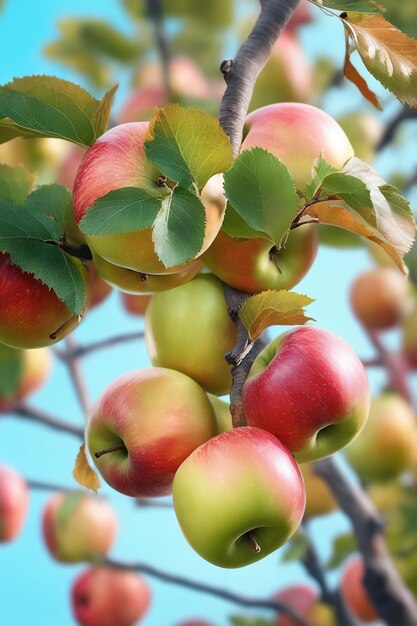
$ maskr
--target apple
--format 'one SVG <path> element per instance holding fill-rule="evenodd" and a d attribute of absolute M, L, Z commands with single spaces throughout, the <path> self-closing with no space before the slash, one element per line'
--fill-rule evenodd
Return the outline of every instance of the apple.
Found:
<path fill-rule="evenodd" d="M 340 126 L 333 118 L 323 111 L 310 105 L 301 103 L 278 103 L 263 107 L 254 111 L 247 116 L 244 132 L 244 139 L 241 147 L 241 151 L 255 147 L 261 147 L 271 152 L 285 164 L 294 178 L 297 187 L 302 193 L 311 178 L 313 163 L 321 154 L 326 161 L 338 169 L 342 167 L 347 160 L 354 156 L 354 152 L 347 136 Z"/>
<path fill-rule="evenodd" d="M 57 168 L 70 150 L 70 143 L 62 139 L 49 137 L 41 138 L 29 138 L 17 137 L 12 140 L 0 145 L 0 162 L 13 167 L 23 165 L 31 170 L 35 170 L 42 173 L 45 168 Z"/>
<path fill-rule="evenodd" d="M 402 325 L 402 352 L 405 357 L 410 368 L 417 369 L 417 309 L 414 308 L 404 319 Z"/>
<path fill-rule="evenodd" d="M 112 291 L 112 286 L 101 278 L 96 267 L 94 263 L 90 261 L 86 264 L 88 264 L 88 276 L 90 291 L 90 295 L 89 310 L 98 306 L 109 296 Z"/>
<path fill-rule="evenodd" d="M 152 192 L 162 192 L 158 181 L 161 177 L 159 170 L 146 158 L 144 145 L 148 126 L 148 122 L 132 122 L 114 127 L 102 135 L 88 150 L 81 163 L 76 176 L 74 187 L 74 214 L 78 224 L 96 200 L 114 190 L 125 187 L 140 187 Z M 173 274 L 186 268 L 187 264 L 167 269 L 159 259 L 154 249 L 152 238 L 152 230 L 150 227 L 140 231 L 107 235 L 85 237 L 94 253 L 113 264 L 144 273 L 155 274 Z M 225 200 L 222 187 L 222 175 L 215 175 L 208 182 L 201 193 L 201 200 L 206 210 L 206 228 L 204 242 L 199 254 L 203 253 L 213 241 L 221 226 L 225 209 Z"/>
<path fill-rule="evenodd" d="M 43 513 L 42 528 L 45 543 L 51 555 L 58 561 L 71 563 L 82 561 L 91 561 L 108 553 L 115 539 L 117 527 L 117 519 L 114 511 L 110 504 L 104 500 L 90 495 L 84 492 L 75 491 L 66 493 L 58 493 L 50 499 Z"/>
<path fill-rule="evenodd" d="M 144 316 L 152 295 L 138 295 L 125 293 L 121 292 L 121 298 L 123 307 L 127 313 L 136 316 Z"/>
<path fill-rule="evenodd" d="M 307 584 L 291 586 L 281 590 L 274 596 L 274 600 L 285 604 L 297 612 L 298 615 L 307 621 L 310 626 L 337 626 L 336 618 L 331 608 L 327 605 L 321 602 L 318 592 Z M 276 619 L 276 626 L 296 626 L 296 622 L 290 617 L 282 613 Z"/>
<path fill-rule="evenodd" d="M 385 481 L 397 477 L 406 471 L 412 469 L 415 459 L 415 452 L 417 444 L 417 427 L 416 416 L 411 406 L 398 394 L 391 392 L 386 392 L 372 399 L 369 417 L 361 436 L 346 449 L 346 456 L 349 462 L 361 478 L 367 481 Z"/>
<path fill-rule="evenodd" d="M 72 143 L 68 151 L 65 155 L 62 161 L 58 165 L 56 173 L 56 182 L 72 190 L 74 183 L 77 171 L 86 151 L 86 148 L 80 146 Z"/>
<path fill-rule="evenodd" d="M 219 434 L 231 430 L 233 427 L 232 417 L 229 403 L 222 400 L 216 396 L 211 394 L 207 394 L 209 400 L 213 408 L 215 415 L 217 426 L 217 434 Z"/>
<path fill-rule="evenodd" d="M 226 283 L 237 289 L 250 293 L 256 293 L 270 289 L 290 289 L 300 282 L 312 265 L 317 254 L 319 241 L 317 227 L 313 225 L 304 225 L 290 233 L 286 246 L 278 251 L 276 247 L 271 240 L 259 238 L 234 238 L 221 230 L 212 244 L 203 256 L 204 264 L 217 276 Z"/>
<path fill-rule="evenodd" d="M 93 460 L 102 476 L 113 488 L 126 495 L 138 497 L 162 496 L 171 493 L 173 476 L 180 465 L 194 449 L 216 434 L 216 421 L 210 402 L 201 387 L 189 377 L 177 371 L 161 368 L 148 368 L 130 372 L 114 380 L 105 390 L 93 407 L 86 427 L 86 440 Z M 100 452 L 117 448 L 106 455 Z"/>
<path fill-rule="evenodd" d="M 51 370 L 52 360 L 50 352 L 45 348 L 41 348 L 30 350 L 21 350 L 22 366 L 19 383 L 17 388 L 11 397 L 2 397 L 0 394 L 0 412 L 8 410 L 16 403 L 23 400 L 29 395 L 44 385 L 49 376 Z M 2 346 L 0 343 L 0 357 L 2 350 Z M 12 350 L 10 347 L 6 349 Z"/>
<path fill-rule="evenodd" d="M 4 465 L 0 465 L 0 542 L 9 542 L 16 538 L 20 533 L 26 520 L 29 500 L 29 491 L 26 483 L 22 477 L 13 469 Z"/>
<path fill-rule="evenodd" d="M 173 498 L 176 515 L 181 528 L 190 545 L 201 557 L 218 566 L 228 568 L 241 567 L 262 559 L 285 543 L 298 528 L 303 516 L 305 504 L 305 493 L 302 476 L 292 456 L 282 443 L 269 433 L 254 427 L 239 427 L 218 435 L 199 447 L 182 463 L 175 476 L 173 486 Z"/>
<path fill-rule="evenodd" d="M 297 30 L 301 26 L 307 24 L 313 21 L 313 17 L 311 13 L 311 6 L 309 0 L 301 0 L 297 6 L 286 26 L 287 30 L 293 31 Z"/>
<path fill-rule="evenodd" d="M 399 324 L 411 306 L 410 297 L 410 288 L 406 277 L 397 269 L 393 267 L 377 267 L 359 275 L 352 285 L 350 292 L 350 302 L 354 313 L 359 321 L 367 328 L 373 330 L 387 330 Z"/>
<path fill-rule="evenodd" d="M 191 377 L 207 391 L 216 395 L 222 395 L 229 392 L 232 383 L 231 370 L 224 357 L 226 352 L 231 350 L 236 343 L 237 327 L 229 316 L 222 283 L 215 276 L 208 274 L 201 274 L 189 282 L 175 289 L 155 294 L 147 310 L 145 318 L 145 336 L 147 349 L 153 365 L 175 369 Z"/>
<path fill-rule="evenodd" d="M 375 115 L 361 111 L 353 111 L 344 115 L 337 120 L 340 125 L 347 135 L 353 147 L 357 157 L 369 163 L 371 163 L 375 158 L 378 144 L 383 134 L 383 126 L 380 121 Z"/>
<path fill-rule="evenodd" d="M 156 107 L 163 107 L 166 102 L 164 91 L 161 85 L 160 87 L 149 87 L 145 89 L 140 88 L 133 91 L 123 105 L 118 117 L 118 123 L 122 124 L 137 121 L 149 120 L 152 116 Z"/>
<path fill-rule="evenodd" d="M 31 274 L 24 272 L 18 267 L 12 264 L 8 254 L 0 253 L 0 342 L 12 347 L 23 348 L 37 348 L 47 346 L 55 343 L 67 335 L 78 326 L 81 317 L 74 314 L 63 302 L 59 300 L 55 292 Z M 86 280 L 86 304 L 89 298 L 88 279 L 87 270 L 81 262 L 74 259 Z"/>
<path fill-rule="evenodd" d="M 348 561 L 343 570 L 340 582 L 340 591 L 345 602 L 356 618 L 362 622 L 369 623 L 379 620 L 379 616 L 369 597 L 363 582 L 364 570 L 364 564 L 361 557 L 354 557 Z"/>
<path fill-rule="evenodd" d="M 79 575 L 72 586 L 71 594 L 73 615 L 77 623 L 81 626 L 134 626 L 148 611 L 151 599 L 151 593 L 148 585 L 142 577 L 133 572 L 118 570 L 102 566 L 98 566 L 88 569 Z"/>
<path fill-rule="evenodd" d="M 330 331 L 309 327 L 299 327 L 274 339 L 255 359 L 243 389 L 242 406 L 248 425 L 265 429 L 275 435 L 293 454 L 298 462 L 314 461 L 327 456 L 348 445 L 361 431 L 368 416 L 370 400 L 369 382 L 363 365 L 349 345 L 342 339 Z"/>
<path fill-rule="evenodd" d="M 325 481 L 322 479 L 315 473 L 313 465 L 309 463 L 304 463 L 299 467 L 303 476 L 306 493 L 306 502 L 305 517 L 310 518 L 327 514 L 338 508 L 338 505 L 333 496 Z"/>
<path fill-rule="evenodd" d="M 110 285 L 126 293 L 134 295 L 143 294 L 151 294 L 157 292 L 175 288 L 191 280 L 200 270 L 202 266 L 202 262 L 198 259 L 191 262 L 181 271 L 174 274 L 146 274 L 133 270 L 118 266 L 105 260 L 98 255 L 93 254 L 94 264 L 98 274 L 101 279 Z"/>
<path fill-rule="evenodd" d="M 205 100 L 210 98 L 210 87 L 208 82 L 204 75 L 194 62 L 185 56 L 178 56 L 170 60 L 170 81 L 174 99 Z M 164 90 L 164 85 L 162 69 L 159 61 L 154 61 L 141 66 L 140 70 L 135 77 L 135 85 L 143 90 Z"/>

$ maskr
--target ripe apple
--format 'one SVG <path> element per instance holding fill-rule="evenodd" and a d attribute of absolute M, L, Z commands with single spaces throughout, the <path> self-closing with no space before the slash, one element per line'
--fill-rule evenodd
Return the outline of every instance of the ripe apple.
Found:
<path fill-rule="evenodd" d="M 132 122 L 114 127 L 102 135 L 88 150 L 81 163 L 76 176 L 74 187 L 74 213 L 78 224 L 97 199 L 114 190 L 125 187 L 140 187 L 152 192 L 161 191 L 158 181 L 162 173 L 146 158 L 144 145 L 148 122 Z M 187 264 L 167 269 L 159 259 L 154 249 L 151 227 L 140 231 L 100 236 L 88 236 L 87 241 L 95 253 L 111 263 L 122 267 L 149 274 L 173 274 L 186 268 Z M 213 241 L 221 226 L 225 209 L 225 200 L 222 187 L 222 175 L 216 175 L 209 180 L 201 194 L 201 200 L 206 210 L 206 229 L 204 242 L 200 254 L 204 252 Z"/>
<path fill-rule="evenodd" d="M 166 102 L 164 91 L 162 86 L 157 87 L 152 87 L 135 89 L 129 96 L 122 107 L 118 117 L 118 123 L 122 124 L 139 121 L 148 120 L 152 117 L 156 107 L 163 107 Z"/>
<path fill-rule="evenodd" d="M 98 306 L 109 296 L 112 290 L 112 286 L 101 278 L 94 263 L 92 262 L 88 262 L 88 277 L 90 289 L 90 295 L 89 310 Z"/>
<path fill-rule="evenodd" d="M 194 449 L 216 434 L 216 424 L 213 410 L 207 396 L 198 384 L 180 372 L 162 368 L 149 368 L 127 373 L 112 382 L 94 405 L 87 424 L 86 437 L 91 456 L 104 479 L 115 489 L 129 496 L 146 497 L 168 495 L 171 491 L 173 477 L 178 468 Z M 97 453 L 115 448 L 115 450 L 97 457 Z"/>
<path fill-rule="evenodd" d="M 359 620 L 366 623 L 370 623 L 379 620 L 379 616 L 369 597 L 363 582 L 364 570 L 364 564 L 361 557 L 356 557 L 349 560 L 343 570 L 340 582 L 340 589 L 343 599 L 354 615 Z"/>
<path fill-rule="evenodd" d="M 145 336 L 147 349 L 153 365 L 175 369 L 191 377 L 207 391 L 216 395 L 223 395 L 230 390 L 232 382 L 230 366 L 225 362 L 224 354 L 235 346 L 237 335 L 237 327 L 229 316 L 222 283 L 215 276 L 208 274 L 201 274 L 189 282 L 175 289 L 154 295 L 145 315 Z"/>
<path fill-rule="evenodd" d="M 350 301 L 353 311 L 360 322 L 367 328 L 374 330 L 386 330 L 395 326 L 400 322 L 410 308 L 410 288 L 407 279 L 396 267 L 378 267 L 377 268 L 364 272 L 358 276 L 352 285 L 350 292 Z"/>
<path fill-rule="evenodd" d="M 171 88 L 175 99 L 204 100 L 209 99 L 211 94 L 209 84 L 205 76 L 194 62 L 185 56 L 178 56 L 170 60 L 170 78 Z M 164 90 L 164 86 L 162 68 L 159 61 L 154 61 L 141 66 L 140 70 L 135 77 L 135 85 L 143 90 Z"/>
<path fill-rule="evenodd" d="M 327 456 L 349 444 L 358 434 L 364 425 L 369 412 L 370 394 L 369 384 L 365 370 L 360 360 L 345 341 L 330 331 L 309 327 L 300 327 L 276 338 L 262 351 L 254 361 L 243 389 L 242 406 L 248 425 L 265 429 L 280 439 L 290 450 L 299 462 L 313 461 Z"/>
<path fill-rule="evenodd" d="M 402 352 L 405 357 L 410 368 L 417 369 L 417 309 L 413 309 L 404 319 L 402 325 Z"/>
<path fill-rule="evenodd" d="M 325 112 L 308 104 L 296 103 L 278 103 L 263 107 L 252 112 L 247 118 L 245 126 L 245 136 L 241 147 L 241 151 L 254 147 L 260 147 L 270 151 L 286 165 L 294 178 L 297 187 L 302 193 L 310 180 L 313 163 L 321 154 L 327 162 L 337 168 L 341 168 L 348 159 L 354 156 L 354 151 L 345 133 L 336 121 Z"/>
<path fill-rule="evenodd" d="M 327 605 L 321 602 L 317 591 L 308 585 L 293 585 L 282 590 L 275 595 L 274 599 L 285 604 L 297 612 L 299 616 L 303 618 L 312 626 L 337 626 L 336 618 L 331 608 Z M 296 622 L 290 617 L 284 614 L 280 614 L 276 620 L 276 626 L 296 626 Z"/>
<path fill-rule="evenodd" d="M 222 400 L 216 396 L 211 394 L 207 394 L 209 400 L 213 408 L 215 415 L 217 426 L 217 434 L 229 431 L 233 428 L 232 417 L 230 409 L 230 404 Z"/>
<path fill-rule="evenodd" d="M 132 315 L 139 316 L 144 316 L 152 295 L 139 295 L 124 293 L 122 291 L 121 296 L 122 304 L 125 311 Z"/>
<path fill-rule="evenodd" d="M 43 283 L 31 274 L 24 272 L 18 267 L 12 264 L 8 254 L 0 253 L 0 342 L 18 348 L 37 348 L 47 346 L 55 343 L 70 333 L 80 323 L 81 317 L 73 314 L 63 302 L 59 300 L 56 294 Z M 76 260 L 86 282 L 86 304 L 89 298 L 88 279 L 87 271 L 82 263 Z"/>
<path fill-rule="evenodd" d="M 221 230 L 210 247 L 203 256 L 204 264 L 217 276 L 226 283 L 237 289 L 250 293 L 257 293 L 264 290 L 273 289 L 290 289 L 300 282 L 312 265 L 317 254 L 319 240 L 317 227 L 313 225 L 305 225 L 291 232 L 285 248 L 278 250 L 271 240 L 259 238 L 233 238 Z"/>
<path fill-rule="evenodd" d="M 44 541 L 51 555 L 57 560 L 63 562 L 70 562 L 89 561 L 107 554 L 114 541 L 117 528 L 117 519 L 113 508 L 105 500 L 91 496 L 87 493 L 74 491 L 67 493 L 58 493 L 49 501 L 44 511 L 42 525 Z"/>
<path fill-rule="evenodd" d="M 78 168 L 87 149 L 78 145 L 72 144 L 57 168 L 56 175 L 56 182 L 72 190 Z"/>
<path fill-rule="evenodd" d="M 29 500 L 29 492 L 26 483 L 20 475 L 13 469 L 4 465 L 0 465 L 0 542 L 9 542 L 16 538 L 20 533 L 26 520 Z"/>
<path fill-rule="evenodd" d="M 415 413 L 410 405 L 398 394 L 391 392 L 386 392 L 372 399 L 369 418 L 365 427 L 359 438 L 347 448 L 346 455 L 349 462 L 361 478 L 367 481 L 384 481 L 397 477 L 405 471 L 412 469 L 415 458 L 417 443 L 417 425 Z"/>
<path fill-rule="evenodd" d="M 0 162 L 13 167 L 20 165 L 24 165 L 32 171 L 36 170 L 39 173 L 43 174 L 46 168 L 57 168 L 70 150 L 70 143 L 62 139 L 56 138 L 29 138 L 18 137 L 0 145 Z"/>
<path fill-rule="evenodd" d="M 324 515 L 338 508 L 338 505 L 324 480 L 322 479 L 315 473 L 314 468 L 311 463 L 304 463 L 299 467 L 303 476 L 306 493 L 306 502 L 305 517 L 308 518 Z"/>
<path fill-rule="evenodd" d="M 200 270 L 202 266 L 202 262 L 198 259 L 191 262 L 181 271 L 174 274 L 146 274 L 133 270 L 118 266 L 105 260 L 98 255 L 94 254 L 94 262 L 97 272 L 101 279 L 110 285 L 126 293 L 135 295 L 142 294 L 151 294 L 157 292 L 175 288 L 191 280 Z"/>
<path fill-rule="evenodd" d="M 151 593 L 148 585 L 142 577 L 133 572 L 118 570 L 101 566 L 90 568 L 77 577 L 72 587 L 71 593 L 73 614 L 75 619 L 80 626 L 133 626 L 147 613 L 151 599 Z"/>
<path fill-rule="evenodd" d="M 228 568 L 242 567 L 265 557 L 286 542 L 297 529 L 304 513 L 305 495 L 302 476 L 297 465 L 289 451 L 271 434 L 254 427 L 239 427 L 218 435 L 195 450 L 182 464 L 175 475 L 173 486 L 174 508 L 181 528 L 188 542 L 201 557 L 218 566 Z"/>
<path fill-rule="evenodd" d="M 22 367 L 20 381 L 17 388 L 11 397 L 2 397 L 0 394 L 0 411 L 5 411 L 11 408 L 16 402 L 24 400 L 28 396 L 42 386 L 48 378 L 51 369 L 52 361 L 50 352 L 45 348 L 38 348 L 40 349 L 27 350 L 21 351 L 22 361 Z M 0 356 L 2 348 L 0 343 Z"/>

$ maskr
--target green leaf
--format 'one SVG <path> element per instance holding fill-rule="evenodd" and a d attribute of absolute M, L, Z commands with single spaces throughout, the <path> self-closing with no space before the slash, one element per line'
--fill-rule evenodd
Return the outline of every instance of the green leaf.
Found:
<path fill-rule="evenodd" d="M 347 203 L 355 210 L 365 214 L 369 211 L 369 218 L 371 218 L 372 211 L 372 204 L 370 192 L 364 182 L 359 179 L 344 173 L 334 173 L 325 177 L 322 183 L 321 191 L 322 195 L 336 195 Z"/>
<path fill-rule="evenodd" d="M 58 137 L 85 146 L 91 145 L 106 129 L 111 105 L 114 95 L 115 88 L 100 101 L 95 99 L 86 91 L 77 85 L 55 77 L 45 76 L 32 76 L 16 79 L 12 82 L 0 87 L 0 144 L 17 136 L 34 137 Z"/>
<path fill-rule="evenodd" d="M 68 208 L 72 206 L 72 196 L 65 186 L 55 184 L 40 187 L 30 194 L 27 198 L 24 204 L 25 208 L 47 227 L 49 232 L 53 233 L 54 240 L 58 240 L 64 232 L 66 216 Z"/>
<path fill-rule="evenodd" d="M 147 157 L 158 166 L 161 172 L 171 180 L 177 182 L 181 182 L 185 187 L 195 183 L 200 191 L 214 174 L 225 172 L 231 165 L 233 161 L 233 154 L 230 142 L 226 134 L 220 126 L 218 121 L 207 113 L 191 109 L 185 109 L 175 104 L 171 104 L 157 111 L 150 121 L 145 144 L 145 149 Z"/>
<path fill-rule="evenodd" d="M 325 160 L 321 154 L 320 157 L 314 161 L 313 168 L 312 176 L 311 180 L 306 187 L 305 197 L 307 201 L 310 201 L 316 194 L 321 186 L 323 181 L 325 177 L 332 173 L 338 172 L 338 170 L 328 163 Z"/>
<path fill-rule="evenodd" d="M 309 541 L 307 537 L 302 533 L 298 532 L 293 537 L 288 543 L 284 553 L 282 557 L 282 562 L 292 562 L 294 561 L 299 562 L 303 560 L 309 547 Z"/>
<path fill-rule="evenodd" d="M 24 354 L 23 350 L 13 348 L 0 344 L 0 400 L 7 400 L 13 397 L 20 384 L 22 376 L 24 363 Z"/>
<path fill-rule="evenodd" d="M 204 240 L 206 215 L 204 207 L 199 198 L 185 188 L 178 186 L 173 190 L 172 195 L 164 200 L 154 223 L 152 238 L 157 255 L 166 268 L 182 264 L 195 258 L 202 248 Z"/>
<path fill-rule="evenodd" d="M 275 626 L 276 621 L 254 616 L 244 615 L 239 615 L 235 616 L 229 616 L 230 623 L 234 626 Z"/>
<path fill-rule="evenodd" d="M 56 232 L 54 223 L 48 224 L 46 219 L 39 219 L 24 207 L 6 200 L 0 200 L 0 250 L 9 254 L 12 262 L 24 271 L 32 274 L 50 288 L 54 290 L 59 299 L 63 301 L 71 311 L 79 315 L 83 309 L 85 298 L 85 279 L 81 270 L 80 262 L 71 257 L 55 244 L 54 237 Z"/>
<path fill-rule="evenodd" d="M 272 154 L 260 148 L 254 148 L 245 151 L 240 154 L 229 171 L 225 173 L 224 182 L 225 195 L 241 218 L 253 229 L 267 234 L 275 244 L 279 247 L 297 212 L 299 201 L 294 181 L 286 166 Z"/>
<path fill-rule="evenodd" d="M 332 553 L 326 565 L 326 569 L 331 570 L 338 568 L 345 560 L 349 556 L 353 553 L 357 551 L 357 542 L 355 538 L 352 534 L 348 533 L 340 535 L 334 539 L 332 549 Z"/>
<path fill-rule="evenodd" d="M 161 187 L 161 197 L 157 197 L 146 190 L 134 187 L 128 187 L 112 191 L 98 199 L 89 209 L 80 223 L 80 230 L 87 235 L 105 235 L 123 233 L 142 230 L 151 226 L 155 220 L 160 209 L 162 200 L 166 193 Z"/>
<path fill-rule="evenodd" d="M 377 13 L 379 14 L 385 11 L 385 8 L 377 2 L 373 0 L 310 0 L 314 4 L 320 7 L 324 7 L 342 11 L 353 11 L 367 13 Z"/>
<path fill-rule="evenodd" d="M 0 164 L 0 199 L 6 199 L 18 203 L 23 203 L 33 184 L 35 179 L 35 175 L 27 170 L 23 166 L 11 167 L 4 164 Z"/>
<path fill-rule="evenodd" d="M 232 237 L 237 238 L 266 238 L 265 233 L 252 229 L 236 211 L 229 202 L 227 206 L 222 226 L 222 230 Z"/>

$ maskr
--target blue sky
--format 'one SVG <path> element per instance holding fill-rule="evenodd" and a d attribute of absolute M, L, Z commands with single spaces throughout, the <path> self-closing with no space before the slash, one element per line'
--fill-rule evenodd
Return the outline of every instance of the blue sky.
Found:
<path fill-rule="evenodd" d="M 222 570 L 202 561 L 187 545 L 170 510 L 136 509 L 132 501 L 104 488 L 106 493 L 117 508 L 120 519 L 120 531 L 112 556 L 140 561 L 250 596 L 268 596 L 287 584 L 305 577 L 301 566 L 295 564 L 279 566 L 279 551 L 255 565 L 239 570 Z M 0 593 L 1 611 L 5 626 L 69 626 L 74 624 L 69 607 L 69 585 L 83 566 L 60 566 L 50 558 L 42 544 L 40 530 L 41 513 L 50 494 L 33 491 L 28 522 L 22 535 L 17 542 L 0 548 Z M 4 11 L 0 16 L 0 84 L 10 81 L 13 77 L 41 73 L 52 74 L 75 81 L 77 77 L 66 69 L 44 59 L 41 52 L 44 43 L 55 38 L 57 20 L 70 14 L 106 17 L 113 24 L 129 32 L 130 26 L 116 0 L 72 0 L 69 10 L 55 0 L 43 0 L 39 4 L 22 0 L 7 0 Z M 322 248 L 311 272 L 296 289 L 316 299 L 309 311 L 319 326 L 334 331 L 346 339 L 362 357 L 372 356 L 372 351 L 348 307 L 348 288 L 355 276 L 372 263 L 364 250 L 342 251 Z M 47 430 L 38 425 L 7 418 L 0 423 L 0 461 L 12 465 L 28 478 L 74 485 L 71 473 L 79 442 L 69 436 Z M 205 617 L 218 626 L 226 626 L 228 615 L 240 613 L 239 608 L 220 600 L 149 579 L 153 594 L 151 609 L 142 626 L 173 626 L 182 619 L 194 616 Z M 91 396 L 94 400 L 112 379 L 128 370 L 150 365 L 143 343 L 137 342 L 88 357 L 82 366 Z M 123 314 L 117 294 L 113 294 L 106 304 L 90 314 L 77 333 L 79 342 L 88 342 L 122 332 L 141 328 L 142 322 Z M 82 424 L 81 413 L 62 364 L 57 362 L 49 385 L 32 399 L 37 405 L 66 419 Z M 306 29 L 301 37 L 309 55 L 329 54 L 340 64 L 343 57 L 343 36 L 337 20 L 325 19 L 319 32 Z M 312 523 L 311 531 L 324 558 L 329 554 L 332 538 L 349 527 L 340 513 Z M 334 90 L 326 100 L 327 109 L 334 114 L 362 107 L 360 98 L 353 87 L 340 91 Z M 408 149 L 404 153 L 404 147 L 391 150 L 379 158 L 378 165 L 384 175 L 398 168 L 401 157 L 403 169 L 410 172 L 417 157 Z M 371 381 L 376 392 L 383 383 L 382 372 L 372 372 Z M 387 116 L 395 107 L 388 95 L 384 93 L 388 106 Z"/>

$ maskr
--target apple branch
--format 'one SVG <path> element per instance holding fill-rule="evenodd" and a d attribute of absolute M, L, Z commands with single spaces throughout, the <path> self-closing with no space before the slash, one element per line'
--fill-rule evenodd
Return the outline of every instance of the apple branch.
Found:
<path fill-rule="evenodd" d="M 408 371 L 408 367 L 404 358 L 401 353 L 392 352 L 386 348 L 380 336 L 377 332 L 368 330 L 368 336 L 371 342 L 376 349 L 381 363 L 385 368 L 388 375 L 389 385 L 391 389 L 399 394 L 408 402 L 412 405 L 412 394 L 409 385 L 407 375 Z"/>
<path fill-rule="evenodd" d="M 377 146 L 377 150 L 381 151 L 388 145 L 392 142 L 397 131 L 400 126 L 406 121 L 417 118 L 417 111 L 407 106 L 403 105 L 397 114 L 389 121 L 385 127 L 384 132 Z"/>
<path fill-rule="evenodd" d="M 144 331 L 137 331 L 135 332 L 125 333 L 118 335 L 85 345 L 73 344 L 72 347 L 67 346 L 66 350 L 56 349 L 53 351 L 61 360 L 69 359 L 77 359 L 94 353 L 100 350 L 114 347 L 114 346 L 136 340 L 144 339 Z"/>
<path fill-rule="evenodd" d="M 268 0 L 261 3 L 261 12 L 253 29 L 233 60 L 223 61 L 221 69 L 227 85 L 220 109 L 219 120 L 220 124 L 228 135 L 235 153 L 237 155 L 241 143 L 244 124 L 256 80 L 269 57 L 273 46 L 298 4 L 300 0 Z"/>
<path fill-rule="evenodd" d="M 401 579 L 392 561 L 386 545 L 383 533 L 383 526 L 377 511 L 361 487 L 352 483 L 336 462 L 332 456 L 316 462 L 314 466 L 316 473 L 325 480 L 342 509 L 351 521 L 365 565 L 364 583 L 371 599 L 380 615 L 389 626 L 417 626 L 417 607 L 414 597 Z"/>
<path fill-rule="evenodd" d="M 250 608 L 267 609 L 287 615 L 292 619 L 297 626 L 311 626 L 305 619 L 300 616 L 290 607 L 284 603 L 275 601 L 268 598 L 264 599 L 252 598 L 231 592 L 221 588 L 202 583 L 177 575 L 167 573 L 145 563 L 126 563 L 111 559 L 106 559 L 102 564 L 118 569 L 137 572 L 157 579 L 165 582 L 210 595 L 244 607 Z"/>
<path fill-rule="evenodd" d="M 90 407 L 90 403 L 88 391 L 84 381 L 84 379 L 78 359 L 74 354 L 78 348 L 76 341 L 73 336 L 70 336 L 65 340 L 66 346 L 65 350 L 56 351 L 57 356 L 67 365 L 75 393 L 85 416 L 88 415 Z"/>
<path fill-rule="evenodd" d="M 162 10 L 162 4 L 161 0 L 147 0 L 147 9 L 154 26 L 155 41 L 157 49 L 158 49 L 161 62 L 164 88 L 166 101 L 170 102 L 172 98 L 172 92 L 170 80 L 170 56 L 168 46 L 163 27 Z"/>
<path fill-rule="evenodd" d="M 81 439 L 84 439 L 84 428 L 70 423 L 48 414 L 47 413 L 26 404 L 18 404 L 13 407 L 10 414 L 5 414 L 5 416 L 16 416 L 43 424 L 53 429 L 71 434 Z"/>

